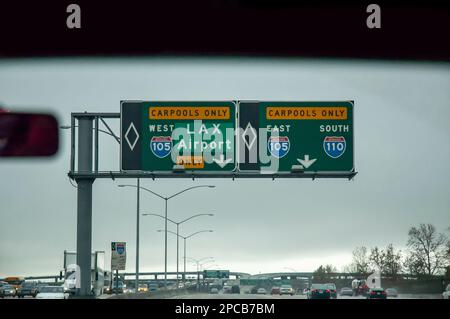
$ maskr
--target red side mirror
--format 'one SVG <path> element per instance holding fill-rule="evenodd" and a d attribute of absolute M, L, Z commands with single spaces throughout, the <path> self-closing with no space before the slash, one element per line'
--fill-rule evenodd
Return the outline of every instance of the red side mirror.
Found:
<path fill-rule="evenodd" d="M 52 156 L 57 153 L 59 145 L 59 138 L 58 123 L 56 119 L 53 115 L 47 114 L 19 113 L 0 112 L 0 157 L 41 157 Z"/>

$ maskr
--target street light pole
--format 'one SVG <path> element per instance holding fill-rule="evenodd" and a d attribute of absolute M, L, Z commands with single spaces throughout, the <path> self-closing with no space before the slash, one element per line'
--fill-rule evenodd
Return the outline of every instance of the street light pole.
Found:
<path fill-rule="evenodd" d="M 167 212 L 168 200 L 169 199 L 165 198 L 165 265 L 164 284 L 166 291 L 167 289 L 167 220 Z"/>
<path fill-rule="evenodd" d="M 135 286 L 135 290 L 136 294 L 138 292 L 139 276 L 139 242 L 140 230 L 139 226 L 140 212 L 140 180 L 138 177 L 137 182 L 137 201 L 136 230 L 136 273 Z"/>
<path fill-rule="evenodd" d="M 167 204 L 168 200 L 187 191 L 197 188 L 207 187 L 210 188 L 215 188 L 215 186 L 213 185 L 200 185 L 187 188 L 172 195 L 168 197 L 165 197 L 149 189 L 142 187 L 134 185 L 126 185 L 120 184 L 122 185 L 118 185 L 118 187 L 135 187 L 139 188 L 151 193 L 156 196 L 160 198 L 165 200 L 165 220 L 166 218 L 165 225 L 165 276 L 164 283 L 166 291 L 167 289 Z M 137 255 L 140 254 L 138 250 Z"/>
<path fill-rule="evenodd" d="M 177 254 L 176 260 L 177 258 L 177 265 L 176 269 L 177 277 L 176 281 L 177 285 L 177 290 L 179 287 L 179 223 L 177 223 Z"/>
<path fill-rule="evenodd" d="M 197 214 L 183 220 L 179 222 L 177 222 L 171 219 L 164 216 L 158 214 L 146 213 L 141 215 L 146 216 L 152 215 L 150 216 L 156 216 L 165 219 L 166 224 L 168 220 L 177 226 L 177 233 L 176 231 L 177 239 L 177 269 L 176 273 L 177 279 L 177 288 L 178 290 L 179 281 L 178 276 L 179 278 L 179 237 L 185 238 L 184 237 L 179 235 L 179 225 L 180 225 L 194 218 L 202 216 L 211 216 L 215 215 L 210 213 L 208 214 Z M 165 233 L 167 234 L 167 232 L 165 229 Z"/>
<path fill-rule="evenodd" d="M 189 235 L 190 236 L 183 236 L 178 234 L 178 225 L 188 220 L 198 216 L 205 215 L 210 215 L 212 216 L 214 214 L 199 214 L 197 215 L 191 216 L 191 217 L 177 224 L 177 233 L 173 232 L 169 230 L 165 233 L 171 233 L 177 236 L 177 238 L 180 237 L 184 239 L 184 281 L 185 283 L 186 271 L 186 258 L 187 260 L 186 253 L 186 241 L 187 239 L 196 235 L 200 233 L 207 232 L 213 232 L 213 230 L 204 230 L 198 231 Z M 160 229 L 156 231 L 159 232 L 164 231 Z M 145 214 L 148 215 L 156 215 L 154 214 Z M 205 258 L 198 260 L 200 261 L 205 259 Z M 157 215 L 155 216 L 160 216 L 161 218 L 161 215 Z M 172 220 L 168 219 L 168 220 L 173 222 Z M 178 271 L 177 273 L 177 279 L 178 277 Z M 178 259 L 177 261 L 177 266 L 178 264 Z M 211 257 L 206 257 L 209 258 L 213 258 Z M 190 258 L 194 260 L 196 259 Z"/>
<path fill-rule="evenodd" d="M 142 216 L 157 216 L 163 218 L 165 221 L 166 228 L 164 231 L 167 237 L 167 221 L 168 221 L 176 225 L 177 225 L 177 234 L 176 232 L 177 238 L 177 288 L 178 290 L 179 282 L 178 278 L 179 274 L 179 237 L 184 237 L 180 235 L 179 231 L 180 227 L 179 226 L 185 222 L 199 216 L 214 216 L 214 214 L 197 214 L 183 220 L 179 222 L 177 222 L 169 218 L 167 218 L 167 214 L 163 216 L 156 214 L 142 214 Z M 165 259 L 167 260 L 167 255 Z M 186 271 L 186 266 L 185 268 L 185 273 Z M 185 249 L 186 251 L 186 246 Z"/>
<path fill-rule="evenodd" d="M 215 262 L 214 261 L 213 257 L 204 257 L 206 258 L 197 259 L 199 260 L 192 258 L 188 258 L 195 262 L 196 263 L 197 269 L 197 290 L 198 292 L 200 287 L 199 280 L 200 273 L 199 271 L 199 267 L 201 270 L 201 265 L 211 262 Z M 204 262 L 203 264 L 200 264 L 200 261 L 204 260 L 208 260 L 206 259 L 212 259 L 212 260 Z"/>
<path fill-rule="evenodd" d="M 184 288 L 186 284 L 186 237 L 183 237 L 184 241 L 184 268 L 183 283 Z"/>

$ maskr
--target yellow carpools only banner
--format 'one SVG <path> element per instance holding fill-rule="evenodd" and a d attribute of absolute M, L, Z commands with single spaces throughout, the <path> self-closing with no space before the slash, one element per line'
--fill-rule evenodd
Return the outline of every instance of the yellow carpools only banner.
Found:
<path fill-rule="evenodd" d="M 154 120 L 166 120 L 170 119 L 189 120 L 226 120 L 230 119 L 230 108 L 227 106 L 171 106 L 150 106 L 149 109 L 149 119 Z"/>
<path fill-rule="evenodd" d="M 266 108 L 266 119 L 273 120 L 340 120 L 347 120 L 347 107 L 292 107 L 274 106 L 270 106 Z"/>

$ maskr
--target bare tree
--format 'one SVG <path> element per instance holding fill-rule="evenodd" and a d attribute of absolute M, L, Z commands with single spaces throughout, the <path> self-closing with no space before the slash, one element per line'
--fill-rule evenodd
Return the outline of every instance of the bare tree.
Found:
<path fill-rule="evenodd" d="M 385 266 L 385 254 L 383 250 L 378 248 L 376 245 L 375 247 L 371 249 L 371 252 L 369 258 L 370 263 L 372 267 L 372 268 L 380 270 L 383 274 Z"/>
<path fill-rule="evenodd" d="M 371 266 L 375 269 L 377 269 L 383 274 L 390 277 L 395 278 L 400 273 L 402 268 L 401 259 L 401 251 L 396 251 L 392 244 L 389 244 L 384 250 L 377 247 L 372 248 L 371 251 L 370 258 L 369 256 Z"/>
<path fill-rule="evenodd" d="M 357 247 L 353 250 L 352 254 L 352 256 L 353 254 L 351 267 L 358 273 L 363 274 L 367 274 L 371 272 L 370 262 L 368 254 L 367 248 L 363 246 L 359 247 Z"/>
<path fill-rule="evenodd" d="M 356 273 L 357 271 L 357 270 L 354 264 L 352 263 L 345 265 L 341 268 L 341 272 L 346 273 Z"/>
<path fill-rule="evenodd" d="M 314 271 L 313 276 L 313 277 L 316 282 L 323 282 L 321 283 L 329 282 L 333 273 L 337 272 L 337 269 L 332 265 L 329 264 L 324 266 L 320 265 L 319 268 Z"/>
<path fill-rule="evenodd" d="M 413 275 L 422 275 L 426 273 L 426 264 L 424 256 L 422 254 L 410 251 L 408 255 L 406 257 L 403 264 L 406 272 Z"/>
<path fill-rule="evenodd" d="M 388 277 L 396 278 L 398 275 L 402 270 L 402 262 L 401 264 L 402 255 L 400 250 L 396 251 L 393 246 L 392 244 L 389 244 L 385 250 L 384 253 L 384 267 L 383 271 L 385 275 L 390 276 Z"/>
<path fill-rule="evenodd" d="M 407 245 L 409 247 L 410 251 L 405 263 L 406 267 L 411 268 L 418 274 L 434 275 L 442 271 L 446 265 L 448 258 L 448 239 L 444 234 L 438 233 L 435 227 L 430 224 L 420 224 L 419 227 L 411 227 L 408 233 L 409 237 Z"/>

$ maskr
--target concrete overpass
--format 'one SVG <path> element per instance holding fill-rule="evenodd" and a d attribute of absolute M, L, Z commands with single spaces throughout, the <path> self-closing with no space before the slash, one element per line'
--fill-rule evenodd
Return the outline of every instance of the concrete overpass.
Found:
<path fill-rule="evenodd" d="M 164 277 L 165 273 L 163 272 L 143 272 L 139 273 L 139 278 L 146 277 L 153 277 L 154 280 L 159 280 Z M 198 272 L 196 271 L 185 272 L 178 272 L 178 275 L 183 279 L 188 276 L 193 276 L 197 277 L 198 276 L 202 278 L 203 278 L 203 271 Z M 239 272 L 232 272 L 230 271 L 229 275 L 231 276 L 229 277 L 234 277 L 235 279 L 252 277 L 251 276 L 251 274 Z M 128 277 L 135 278 L 136 273 L 130 272 L 126 272 L 128 273 L 119 273 L 119 276 L 126 278 Z M 176 279 L 177 272 L 167 272 L 167 277 L 171 276 L 176 277 L 172 279 Z"/>
<path fill-rule="evenodd" d="M 31 276 L 25 276 L 24 279 L 27 280 L 51 280 L 55 282 L 61 281 L 64 279 L 62 273 L 56 275 Z M 159 280 L 163 280 L 165 273 L 163 272 L 139 272 L 139 278 L 143 280 L 143 277 L 154 277 L 152 278 L 146 278 L 146 280 L 150 279 Z M 203 278 L 203 272 L 191 271 L 186 273 L 182 272 L 179 272 L 178 275 L 184 278 L 184 275 L 189 276 L 193 276 Z M 233 277 L 237 279 L 242 278 L 247 278 L 251 277 L 251 274 L 240 272 L 230 272 L 230 277 Z M 119 277 L 126 279 L 135 278 L 136 273 L 130 272 L 123 273 L 119 273 Z M 176 278 L 177 272 L 167 272 L 167 277 L 171 276 L 175 277 L 169 280 L 175 280 Z"/>
<path fill-rule="evenodd" d="M 234 277 L 236 279 L 288 279 L 305 279 L 312 280 L 314 273 L 312 272 L 285 272 L 265 273 L 252 275 L 248 273 L 240 272 L 230 272 L 230 277 Z M 351 273 L 341 273 L 337 272 L 335 273 L 326 274 L 331 278 L 338 279 L 366 278 L 369 274 Z M 31 276 L 25 277 L 25 280 L 52 280 L 57 282 L 64 279 L 62 273 L 59 275 Z M 157 280 L 164 280 L 164 272 L 139 272 L 139 278 L 148 277 L 146 280 L 152 279 Z M 203 277 L 203 272 L 190 271 L 185 273 L 180 272 L 177 274 L 183 278 L 185 274 L 186 276 Z M 125 273 L 119 273 L 120 277 L 128 280 L 136 277 L 134 272 L 127 272 Z M 398 278 L 408 279 L 415 278 L 415 276 L 408 274 L 399 274 Z M 172 280 L 176 279 L 176 272 L 167 272 L 168 280 Z"/>

